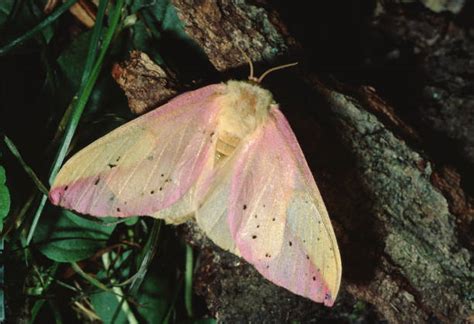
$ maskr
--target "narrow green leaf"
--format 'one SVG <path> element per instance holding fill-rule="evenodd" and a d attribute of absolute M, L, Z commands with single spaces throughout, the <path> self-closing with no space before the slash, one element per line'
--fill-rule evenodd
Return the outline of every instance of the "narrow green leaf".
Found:
<path fill-rule="evenodd" d="M 98 280 L 92 277 L 83 271 L 82 269 L 77 263 L 73 262 L 71 263 L 73 270 L 87 281 L 96 287 L 104 291 L 111 291 L 110 289 L 101 282 Z"/>
<path fill-rule="evenodd" d="M 118 0 L 110 15 L 110 25 L 103 40 L 100 52 L 89 75 L 86 69 L 83 76 L 86 81 L 83 88 L 79 92 L 79 97 L 75 97 L 71 103 L 74 108 L 72 111 L 70 120 L 68 124 L 61 144 L 51 170 L 49 180 L 50 184 L 53 182 L 66 156 L 66 154 L 83 112 L 91 94 L 100 72 L 108 49 L 117 28 L 121 15 L 125 0 Z M 32 224 L 27 237 L 26 243 L 28 246 L 33 237 L 37 225 L 47 199 L 47 195 L 43 195 L 34 216 Z M 99 6 L 100 11 L 103 5 L 106 0 L 102 0 Z M 95 56 L 95 51 L 89 51 L 91 57 Z M 98 44 L 91 44 L 91 48 L 95 49 Z M 96 27 L 101 25 L 97 23 L 100 17 L 97 16 Z M 92 36 L 91 43 L 95 40 Z M 89 57 L 86 63 L 89 64 Z"/>
<path fill-rule="evenodd" d="M 188 317 L 193 318 L 192 298 L 192 294 L 193 272 L 194 269 L 193 264 L 193 251 L 191 246 L 188 243 L 186 246 L 186 251 L 185 274 L 185 285 L 184 283 L 185 293 L 184 295 L 185 299 L 185 304 L 186 310 Z"/>
<path fill-rule="evenodd" d="M 48 190 L 43 184 L 31 167 L 25 162 L 20 153 L 12 141 L 5 135 L 4 140 L 7 146 L 12 154 L 19 162 L 22 166 L 25 171 L 30 177 L 42 193 L 47 195 L 48 194 Z"/>
<path fill-rule="evenodd" d="M 63 4 L 54 12 L 43 20 L 43 21 L 33 28 L 26 32 L 26 33 L 0 48 L 0 56 L 4 55 L 35 35 L 53 22 L 72 6 L 77 0 L 69 0 Z"/>
<path fill-rule="evenodd" d="M 1 165 L 0 168 L 0 232 L 3 228 L 3 222 L 4 218 L 8 215 L 10 208 L 10 196 L 9 191 L 6 185 L 6 179 L 5 170 Z"/>
<path fill-rule="evenodd" d="M 41 299 L 35 302 L 31 310 L 31 318 L 30 323 L 34 323 L 36 318 L 38 315 L 43 306 L 45 305 L 46 301 L 47 300 Z"/>
<path fill-rule="evenodd" d="M 140 266 L 130 286 L 130 295 L 135 296 L 142 283 L 155 254 L 157 249 L 158 243 L 162 221 L 160 220 L 155 220 L 150 234 L 144 247 L 143 251 L 144 251 Z"/>
<path fill-rule="evenodd" d="M 66 130 L 64 137 L 53 166 L 50 177 L 50 183 L 53 182 L 64 160 L 73 137 L 85 107 L 89 99 L 102 67 L 103 62 L 111 41 L 117 28 L 124 2 L 124 0 L 118 0 L 111 14 L 110 22 L 110 26 L 107 30 L 99 55 L 93 66 L 91 71 L 84 70 L 83 80 L 86 80 L 84 87 L 79 90 L 79 96 L 73 99 L 72 105 L 76 106 L 72 112 L 71 118 Z M 86 64 L 92 64 L 95 54 L 93 50 L 89 55 L 91 59 L 88 58 Z M 97 39 L 91 38 L 91 47 L 96 48 L 97 44 L 92 43 L 99 40 L 97 34 Z M 106 0 L 102 0 L 100 4 L 105 3 Z"/>

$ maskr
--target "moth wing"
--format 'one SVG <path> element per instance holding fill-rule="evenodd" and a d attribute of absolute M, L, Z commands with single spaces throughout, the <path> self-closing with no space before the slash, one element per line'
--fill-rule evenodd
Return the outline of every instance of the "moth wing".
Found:
<path fill-rule="evenodd" d="M 51 203 L 85 214 L 104 216 L 150 215 L 156 213 L 155 217 L 160 217 L 160 210 L 169 209 L 173 206 L 182 213 L 188 213 L 194 210 L 192 199 L 179 199 L 185 196 L 189 198 L 188 191 L 193 186 L 213 152 L 212 136 L 216 125 L 219 108 L 214 100 L 221 90 L 222 85 L 212 85 L 182 95 L 162 106 L 120 127 L 89 145 L 71 158 L 62 168 L 56 178 L 49 195 Z M 166 217 L 183 217 L 177 213 L 167 212 Z"/>
<path fill-rule="evenodd" d="M 254 266 L 265 277 L 274 283 L 293 292 L 332 307 L 339 288 L 342 268 L 337 242 L 324 203 L 301 150 L 292 131 L 285 118 L 279 110 L 273 108 L 266 123 L 248 139 L 225 168 L 221 169 L 213 188 L 209 191 L 196 215 L 198 223 L 216 244 L 241 256 Z"/>
<path fill-rule="evenodd" d="M 229 205 L 233 178 L 231 173 L 235 171 L 234 164 L 241 158 L 245 158 L 246 154 L 240 148 L 232 158 L 223 165 L 214 170 L 209 177 L 203 179 L 197 186 L 196 195 L 199 202 L 199 207 L 195 213 L 195 218 L 198 225 L 215 244 L 224 249 L 240 256 L 239 252 L 236 248 L 234 239 L 231 233 L 228 219 L 229 211 Z"/>

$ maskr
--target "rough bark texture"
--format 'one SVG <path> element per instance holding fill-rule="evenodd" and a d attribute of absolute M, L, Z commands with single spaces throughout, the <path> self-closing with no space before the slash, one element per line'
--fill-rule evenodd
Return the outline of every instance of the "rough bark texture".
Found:
<path fill-rule="evenodd" d="M 277 56 L 288 52 L 288 48 L 295 45 L 282 25 L 279 24 L 278 15 L 273 11 L 269 12 L 263 8 L 244 1 L 202 1 L 185 0 L 173 2 L 178 10 L 178 14 L 185 24 L 186 31 L 205 51 L 214 67 L 220 71 L 239 66 L 246 63 L 242 51 L 256 62 L 274 60 Z"/>
<path fill-rule="evenodd" d="M 212 315 L 222 322 L 289 322 L 293 320 L 315 322 L 321 319 L 356 321 L 387 320 L 394 323 L 433 322 L 458 323 L 472 321 L 474 311 L 472 262 L 474 203 L 473 195 L 474 137 L 473 119 L 474 109 L 474 25 L 465 17 L 474 15 L 473 7 L 458 1 L 422 1 L 428 8 L 460 14 L 456 16 L 434 13 L 420 3 L 404 4 L 385 2 L 372 8 L 361 38 L 370 48 L 363 53 L 350 53 L 369 63 L 354 74 L 350 68 L 338 81 L 324 73 L 313 73 L 315 64 L 309 61 L 318 57 L 308 43 L 290 12 L 284 15 L 280 1 L 208 0 L 173 0 L 188 34 L 203 48 L 216 69 L 223 71 L 246 64 L 238 46 L 254 61 L 272 62 L 279 56 L 303 53 L 302 69 L 275 73 L 266 84 L 282 107 L 300 142 L 327 205 L 340 246 L 343 264 L 343 285 L 335 307 L 329 309 L 296 296 L 267 282 L 246 262 L 217 248 L 191 223 L 184 227 L 187 239 L 202 251 L 195 288 L 205 299 Z M 331 56 L 331 48 L 320 48 Z M 442 10 L 434 9 L 434 5 L 445 6 Z"/>
<path fill-rule="evenodd" d="M 410 320 L 421 322 L 434 318 L 444 321 L 467 318 L 471 311 L 468 298 L 469 293 L 472 289 L 472 274 L 470 270 L 470 253 L 461 246 L 456 231 L 456 217 L 450 213 L 447 201 L 431 182 L 433 172 L 431 164 L 390 131 L 375 117 L 341 94 L 335 93 L 328 93 L 331 109 L 337 119 L 343 143 L 350 151 L 356 167 L 354 171 L 364 196 L 361 202 L 368 210 L 366 217 L 372 217 L 375 223 L 374 230 L 378 237 L 377 243 L 382 245 L 376 256 L 376 262 L 370 282 L 362 284 L 347 282 L 347 289 L 356 296 L 375 304 L 387 320 L 404 322 Z M 346 262 L 346 273 L 358 265 Z M 345 227 L 349 230 L 355 226 L 350 220 Z"/>
<path fill-rule="evenodd" d="M 144 53 L 135 51 L 131 52 L 129 61 L 121 64 L 115 64 L 112 71 L 112 76 L 124 91 L 128 99 L 129 106 L 132 112 L 136 114 L 142 114 L 156 107 L 161 103 L 166 101 L 177 94 L 177 88 L 175 79 L 167 73 L 161 67 L 157 65 Z"/>

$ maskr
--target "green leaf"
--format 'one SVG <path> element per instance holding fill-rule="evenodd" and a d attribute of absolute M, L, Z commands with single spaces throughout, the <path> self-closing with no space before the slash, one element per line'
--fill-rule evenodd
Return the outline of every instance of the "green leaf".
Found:
<path fill-rule="evenodd" d="M 97 315 L 101 318 L 104 323 L 121 323 L 136 322 L 135 317 L 130 307 L 128 302 L 124 300 L 125 293 L 121 287 L 116 286 L 109 290 L 98 293 L 91 296 L 91 301 L 93 306 L 96 311 Z M 96 275 L 96 278 L 103 282 L 109 282 L 115 284 L 120 280 L 130 276 L 130 269 L 129 258 L 132 254 L 132 250 L 126 250 L 119 254 L 112 252 L 108 252 L 102 255 L 102 261 L 104 265 L 104 270 L 99 271 Z"/>
<path fill-rule="evenodd" d="M 159 249 L 150 266 L 142 284 L 135 295 L 137 299 L 137 317 L 140 323 L 163 323 L 169 320 L 170 313 L 175 311 L 178 298 L 182 290 L 182 280 L 177 280 L 177 272 L 182 266 L 183 246 L 176 244 L 175 237 L 170 228 L 164 227 L 161 229 Z"/>
<path fill-rule="evenodd" d="M 164 259 L 154 259 L 154 263 L 149 266 L 149 270 L 146 275 L 137 293 L 133 295 L 128 294 L 129 298 L 135 298 L 133 302 L 128 301 L 124 303 L 122 295 L 131 290 L 125 286 L 112 288 L 115 291 L 103 292 L 91 296 L 91 301 L 97 313 L 105 323 L 125 323 L 129 322 L 150 323 L 162 323 L 179 288 L 175 281 L 176 274 L 174 265 Z M 112 252 L 103 255 L 102 259 L 104 263 L 106 271 L 102 270 L 95 276 L 103 282 L 108 281 L 115 283 L 118 277 L 121 280 L 131 275 L 131 264 L 128 256 L 133 256 L 130 250 L 118 255 Z M 167 263 L 163 266 L 161 262 Z"/>
<path fill-rule="evenodd" d="M 49 215 L 42 220 L 37 229 L 34 242 L 39 245 L 40 251 L 47 257 L 52 260 L 59 262 L 76 262 L 87 258 L 93 255 L 100 249 L 106 246 L 107 241 L 114 229 L 116 225 L 102 225 L 96 221 L 88 220 L 68 211 L 64 210 L 55 216 Z"/>
<path fill-rule="evenodd" d="M 125 219 L 125 224 L 128 226 L 134 226 L 140 219 L 140 217 L 136 216 L 132 217 L 129 217 Z"/>
<path fill-rule="evenodd" d="M 125 313 L 121 308 L 120 301 L 121 297 L 111 292 L 99 292 L 101 293 L 94 294 L 90 297 L 92 305 L 93 305 L 97 315 L 100 317 L 104 324 L 111 323 L 117 324 L 128 323 L 127 318 Z"/>
<path fill-rule="evenodd" d="M 92 32 L 88 31 L 81 34 L 77 37 L 74 40 L 67 49 L 65 49 L 59 57 L 57 61 L 60 68 L 66 77 L 71 86 L 75 89 L 79 88 L 81 81 L 85 63 L 86 63 L 87 55 L 90 44 L 90 40 Z"/>
<path fill-rule="evenodd" d="M 177 14 L 176 9 L 169 0 L 157 0 L 154 5 L 150 7 L 150 11 L 153 17 L 160 25 L 162 30 L 168 32 L 174 33 L 176 35 L 184 38 L 189 39 L 185 32 L 183 23 L 182 23 Z"/>
<path fill-rule="evenodd" d="M 131 40 L 132 42 L 130 46 L 135 49 L 140 51 L 147 52 L 152 49 L 154 53 L 159 52 L 151 46 L 152 38 L 153 37 L 151 33 L 145 24 L 143 20 L 138 20 L 132 27 Z"/>
<path fill-rule="evenodd" d="M 163 30 L 168 31 L 172 31 L 181 36 L 185 38 L 189 38 L 185 32 L 184 26 L 177 14 L 176 9 L 169 1 L 165 1 L 168 3 L 164 11 L 160 13 L 160 21 L 162 21 L 162 26 Z"/>
<path fill-rule="evenodd" d="M 196 324 L 215 324 L 218 322 L 214 319 L 210 318 L 207 318 L 203 319 L 195 320 L 191 323 Z"/>
<path fill-rule="evenodd" d="M 148 273 L 139 291 L 137 301 L 139 306 L 137 308 L 139 315 L 143 319 L 139 322 L 148 323 L 162 323 L 167 313 L 173 294 L 173 287 L 169 285 L 173 282 L 173 277 L 169 277 L 163 273 L 158 273 Z"/>
<path fill-rule="evenodd" d="M 168 9 L 168 7 L 172 6 L 169 0 L 159 0 L 155 2 L 153 6 L 149 6 L 152 11 L 153 15 L 157 21 L 163 22 L 165 16 Z"/>
<path fill-rule="evenodd" d="M 121 286 L 120 291 L 115 287 L 113 288 L 115 293 L 109 292 L 102 292 L 99 294 L 91 296 L 91 301 L 97 313 L 105 323 L 109 323 L 113 320 L 112 315 L 115 313 L 116 318 L 112 323 L 119 323 L 132 322 L 133 318 L 140 323 L 163 323 L 170 309 L 174 304 L 180 288 L 176 281 L 176 270 L 179 262 L 176 258 L 177 251 L 175 246 L 170 246 L 166 253 L 161 257 L 154 258 L 136 294 L 130 294 L 130 286 Z M 113 283 L 119 278 L 121 280 L 134 274 L 131 270 L 133 264 L 129 262 L 129 256 L 134 257 L 136 252 L 129 254 L 126 251 L 119 256 L 111 252 L 102 256 L 106 271 L 102 270 L 95 276 L 103 282 L 109 281 Z M 121 303 L 122 299 L 121 295 L 125 295 L 127 292 L 129 300 L 125 303 Z"/>
<path fill-rule="evenodd" d="M 9 191 L 6 185 L 5 186 L 6 180 L 5 170 L 1 165 L 0 167 L 0 230 L 4 229 L 3 228 L 3 220 L 7 215 L 10 209 L 10 196 Z"/>
<path fill-rule="evenodd" d="M 131 13 L 134 14 L 138 11 L 140 10 L 151 6 L 157 2 L 159 2 L 160 1 L 152 0 L 133 0 L 131 5 L 130 8 Z"/>

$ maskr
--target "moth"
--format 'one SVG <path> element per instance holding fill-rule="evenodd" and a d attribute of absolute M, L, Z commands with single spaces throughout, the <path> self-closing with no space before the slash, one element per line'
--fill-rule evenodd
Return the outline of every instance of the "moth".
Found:
<path fill-rule="evenodd" d="M 83 214 L 121 217 L 144 215 L 162 219 L 171 224 L 180 224 L 193 217 L 198 225 L 215 244 L 243 258 L 255 267 L 268 280 L 292 292 L 328 306 L 332 306 L 339 290 L 342 267 L 336 238 L 325 205 L 293 131 L 269 91 L 259 85 L 265 75 L 279 67 L 269 70 L 257 79 L 251 66 L 249 81 L 234 81 L 206 86 L 179 96 L 168 103 L 125 124 L 94 142 L 74 155 L 60 170 L 48 196 L 52 203 Z"/>

